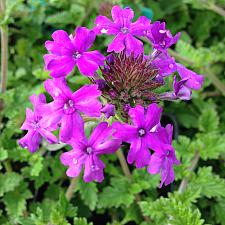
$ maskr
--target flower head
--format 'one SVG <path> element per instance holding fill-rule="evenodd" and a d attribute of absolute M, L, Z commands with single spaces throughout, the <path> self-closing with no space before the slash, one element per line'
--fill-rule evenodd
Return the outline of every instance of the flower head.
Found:
<path fill-rule="evenodd" d="M 114 51 L 118 53 L 126 49 L 126 52 L 130 54 L 132 51 L 136 54 L 143 53 L 143 43 L 139 40 L 134 37 L 137 36 L 144 36 L 147 28 L 150 24 L 150 20 L 143 16 L 139 17 L 137 21 L 133 23 L 132 22 L 134 16 L 134 12 L 131 8 L 127 7 L 123 9 L 119 6 L 114 6 L 111 12 L 113 21 L 104 16 L 98 16 L 95 21 L 96 26 L 94 30 L 97 34 L 116 35 L 112 42 L 108 46 L 108 52 Z"/>
<path fill-rule="evenodd" d="M 46 69 L 51 71 L 50 75 L 55 78 L 67 76 L 73 69 L 77 65 L 80 72 L 84 75 L 89 76 L 93 76 L 95 71 L 97 70 L 99 66 L 104 64 L 104 57 L 98 50 L 92 51 L 88 51 L 95 39 L 95 32 L 91 31 L 84 27 L 79 27 L 76 29 L 76 33 L 74 37 L 71 35 L 69 36 L 64 30 L 59 30 L 55 31 L 52 35 L 53 41 L 46 41 L 45 46 L 50 53 L 44 56 L 45 64 Z"/>
<path fill-rule="evenodd" d="M 146 110 L 141 106 L 137 106 L 129 110 L 129 115 L 132 121 L 132 125 L 128 124 L 123 124 L 119 122 L 114 122 L 112 126 L 116 131 L 114 135 L 116 138 L 120 139 L 124 142 L 130 143 L 130 149 L 128 153 L 127 161 L 131 164 L 135 162 L 137 168 L 141 168 L 149 164 L 151 158 L 151 154 L 149 149 L 152 148 L 151 142 L 154 137 L 153 132 L 154 134 L 154 129 L 160 122 L 160 118 L 162 109 L 157 106 L 157 104 L 153 103 Z"/>
<path fill-rule="evenodd" d="M 29 148 L 27 149 L 31 152 L 35 152 L 39 147 L 42 137 L 46 139 L 49 143 L 57 143 L 57 138 L 50 132 L 57 129 L 57 127 L 47 121 L 37 112 L 37 108 L 39 107 L 46 102 L 45 96 L 42 93 L 38 96 L 34 95 L 30 96 L 30 101 L 32 102 L 34 109 L 34 111 L 28 108 L 26 110 L 26 119 L 23 124 L 21 128 L 21 130 L 26 130 L 28 131 L 26 135 L 22 138 L 20 139 L 18 143 L 24 148 Z"/>
<path fill-rule="evenodd" d="M 103 96 L 116 106 L 116 108 L 121 109 L 130 104 L 133 108 L 136 105 L 148 106 L 151 102 L 155 102 L 157 99 L 157 94 L 153 91 L 164 84 L 163 80 L 157 78 L 158 71 L 151 63 L 151 62 L 144 58 L 141 53 L 137 58 L 132 54 L 128 55 L 124 52 L 118 54 L 114 54 L 107 61 L 107 65 L 102 71 L 102 75 L 105 81 L 105 88 L 101 91 L 103 92 Z"/>
<path fill-rule="evenodd" d="M 173 166 L 174 164 L 179 165 L 180 163 L 176 158 L 174 149 L 172 146 L 172 139 L 173 129 L 172 125 L 168 124 L 166 128 L 160 127 L 158 127 L 155 134 L 157 137 L 156 141 L 153 141 L 152 145 L 153 145 L 155 151 L 151 158 L 148 168 L 148 172 L 152 174 L 162 173 L 161 174 L 161 180 L 160 187 L 162 187 L 163 183 L 167 185 L 173 182 L 174 180 L 174 173 Z"/>
<path fill-rule="evenodd" d="M 66 166 L 70 166 L 67 171 L 67 176 L 72 177 L 77 177 L 80 173 L 84 165 L 84 175 L 83 177 L 85 182 L 89 182 L 94 181 L 100 182 L 104 179 L 103 170 L 105 168 L 105 164 L 98 157 L 103 154 L 111 154 L 115 152 L 121 145 L 121 141 L 112 137 L 113 129 L 105 122 L 101 122 L 93 131 L 88 141 L 84 133 L 84 126 L 82 122 L 77 124 L 78 128 L 74 134 L 71 140 L 66 142 L 74 148 L 71 151 L 63 153 L 60 158 L 62 163 Z"/>
<path fill-rule="evenodd" d="M 65 141 L 70 139 L 72 135 L 73 131 L 73 127 L 76 127 L 77 122 L 81 122 L 82 118 L 79 113 L 82 112 L 87 116 L 94 117 L 99 117 L 102 113 L 100 111 L 102 106 L 98 99 L 101 93 L 98 89 L 98 85 L 85 85 L 75 92 L 73 93 L 69 88 L 66 83 L 65 79 L 49 79 L 45 81 L 44 85 L 47 92 L 51 95 L 54 100 L 50 103 L 43 105 L 39 107 L 39 111 L 46 117 L 46 120 L 52 121 L 56 124 L 60 124 L 60 140 L 64 142 Z"/>

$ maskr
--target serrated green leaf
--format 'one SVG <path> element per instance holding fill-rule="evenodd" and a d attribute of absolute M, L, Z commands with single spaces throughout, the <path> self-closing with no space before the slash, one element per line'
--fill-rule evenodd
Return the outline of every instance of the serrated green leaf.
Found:
<path fill-rule="evenodd" d="M 13 190 L 19 185 L 22 179 L 21 175 L 18 174 L 14 172 L 7 172 L 9 173 L 1 174 L 0 175 L 0 197 L 4 195 L 3 194 Z"/>
<path fill-rule="evenodd" d="M 93 225 L 92 221 L 91 223 L 88 223 L 86 218 L 75 218 L 74 221 L 74 225 Z"/>
<path fill-rule="evenodd" d="M 99 200 L 98 207 L 101 208 L 116 207 L 116 208 L 122 205 L 128 206 L 133 202 L 135 197 L 134 194 L 132 194 L 128 192 L 130 184 L 126 178 L 127 177 L 116 177 L 111 179 L 111 186 L 107 187 L 103 189 L 102 193 L 99 194 Z"/>
<path fill-rule="evenodd" d="M 82 180 L 84 179 L 80 179 L 78 184 L 78 188 L 82 199 L 87 206 L 92 210 L 94 210 L 96 206 L 98 198 L 98 194 L 97 196 L 98 190 L 96 185 L 97 184 L 92 182 L 88 183 L 86 183 Z"/>
<path fill-rule="evenodd" d="M 198 120 L 199 125 L 199 129 L 204 132 L 212 132 L 217 130 L 219 123 L 219 118 L 217 113 L 215 109 L 213 108 L 208 108 L 203 111 L 201 116 L 199 118 L 199 122 Z"/>
<path fill-rule="evenodd" d="M 188 186 L 188 188 L 192 189 L 197 191 L 200 190 L 200 194 L 209 198 L 216 197 L 225 197 L 225 191 L 224 193 L 225 187 L 225 180 L 221 178 L 217 175 L 212 173 L 212 167 L 200 167 L 197 174 L 193 176 Z"/>

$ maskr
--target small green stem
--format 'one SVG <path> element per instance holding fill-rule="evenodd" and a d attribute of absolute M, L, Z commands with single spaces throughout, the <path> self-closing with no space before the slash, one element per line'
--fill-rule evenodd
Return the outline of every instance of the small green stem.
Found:
<path fill-rule="evenodd" d="M 1 27 L 1 93 L 5 93 L 6 89 L 7 72 L 8 66 L 8 29 L 7 25 L 5 25 Z M 0 15 L 3 17 L 6 9 L 5 4 L 5 0 L 0 0 Z"/>
<path fill-rule="evenodd" d="M 225 18 L 225 10 L 222 8 L 214 4 L 210 7 L 210 9 L 219 15 Z"/>
<path fill-rule="evenodd" d="M 198 162 L 200 158 L 199 152 L 197 151 L 196 151 L 194 156 L 191 162 L 191 164 L 189 168 L 187 169 L 191 172 L 194 171 L 197 166 Z M 179 193 L 183 193 L 186 188 L 188 183 L 188 178 L 190 177 L 185 177 L 181 182 L 181 183 L 178 190 Z"/>
<path fill-rule="evenodd" d="M 128 166 L 124 155 L 122 151 L 119 149 L 116 153 L 116 154 L 118 158 L 123 171 L 123 172 L 128 179 L 130 183 L 132 179 L 132 176 Z M 140 205 L 137 203 L 141 201 L 141 196 L 138 194 L 136 194 L 135 199 L 137 204 Z M 151 222 L 151 218 L 147 217 L 148 216 L 143 216 L 144 220 L 149 223 Z"/>
<path fill-rule="evenodd" d="M 123 171 L 123 172 L 130 182 L 131 180 L 131 173 L 128 166 L 125 158 L 124 155 L 120 149 L 117 151 L 116 150 L 116 154 L 118 158 Z"/>
<path fill-rule="evenodd" d="M 73 196 L 74 190 L 77 182 L 79 178 L 79 176 L 74 178 L 73 177 L 70 181 L 70 184 L 66 192 L 66 197 L 69 202 Z"/>

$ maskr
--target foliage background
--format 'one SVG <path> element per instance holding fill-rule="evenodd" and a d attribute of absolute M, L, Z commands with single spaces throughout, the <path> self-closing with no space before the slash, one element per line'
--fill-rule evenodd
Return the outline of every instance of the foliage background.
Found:
<path fill-rule="evenodd" d="M 61 225 L 74 224 L 79 225 L 94 224 L 98 225 L 105 224 L 123 225 L 169 224 L 178 225 L 225 224 L 225 107 L 224 103 L 225 87 L 224 71 L 225 59 L 224 49 L 225 45 L 225 21 L 224 0 L 127 0 L 115 2 L 122 5 L 133 7 L 137 16 L 144 15 L 151 17 L 153 21 L 157 20 L 166 21 L 173 34 L 182 30 L 181 39 L 170 53 L 179 61 L 205 76 L 204 88 L 199 92 L 194 92 L 192 100 L 188 102 L 164 103 L 164 115 L 162 119 L 164 123 L 172 122 L 176 128 L 174 145 L 178 155 L 182 162 L 181 166 L 176 167 L 176 181 L 169 187 L 158 189 L 159 177 L 150 175 L 144 170 L 136 170 L 131 166 L 131 180 L 124 175 L 116 155 L 104 157 L 107 164 L 104 182 L 100 184 L 92 183 L 85 184 L 81 179 L 77 181 L 72 198 L 67 200 L 65 194 L 71 181 L 65 175 L 65 167 L 60 164 L 58 156 L 69 148 L 62 146 L 51 148 L 45 142 L 37 153 L 31 154 L 17 145 L 17 140 L 23 135 L 19 128 L 25 117 L 25 108 L 31 106 L 28 100 L 30 94 L 44 92 L 42 82 L 48 77 L 48 73 L 43 70 L 44 43 L 55 29 L 63 29 L 72 34 L 76 26 L 92 27 L 94 19 L 99 12 L 100 0 L 6 0 L 6 13 L 0 13 L 0 24 L 6 33 L 8 28 L 9 60 L 7 82 L 7 92 L 1 94 L 1 98 L 4 102 L 0 108 L 0 224 L 7 225 L 15 224 L 30 225 Z M 75 70 L 69 78 L 69 82 L 74 90 L 88 81 Z M 105 51 L 109 38 L 97 38 L 95 48 Z M 150 51 L 150 47 L 146 47 L 146 53 Z"/>

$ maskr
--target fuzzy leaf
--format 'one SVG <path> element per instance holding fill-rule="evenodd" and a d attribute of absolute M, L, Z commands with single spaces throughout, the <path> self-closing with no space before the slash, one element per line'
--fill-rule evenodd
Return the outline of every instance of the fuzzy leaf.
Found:
<path fill-rule="evenodd" d="M 94 210 L 96 206 L 98 198 L 97 191 L 98 193 L 98 190 L 96 185 L 97 184 L 92 182 L 88 183 L 85 183 L 81 178 L 79 181 L 78 188 L 82 199 L 87 206 L 92 210 Z"/>

